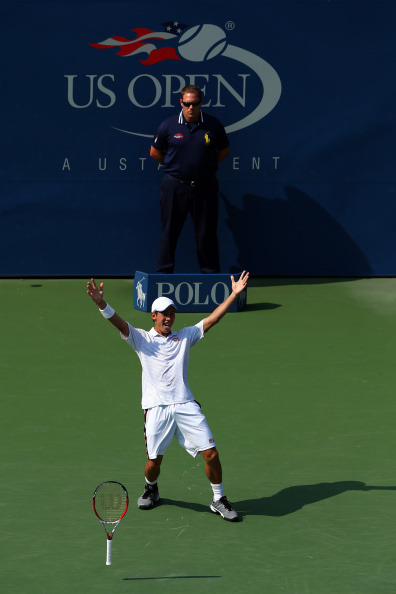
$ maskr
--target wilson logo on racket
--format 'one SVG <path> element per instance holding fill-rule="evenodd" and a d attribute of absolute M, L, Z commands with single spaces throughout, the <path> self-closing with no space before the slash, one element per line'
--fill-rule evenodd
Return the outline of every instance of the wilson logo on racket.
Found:
<path fill-rule="evenodd" d="M 120 521 L 125 515 L 128 508 L 129 500 L 126 488 L 120 483 L 113 481 L 108 481 L 99 485 L 96 489 L 93 496 L 93 508 L 96 515 L 102 524 L 105 530 L 107 538 L 107 546 L 106 565 L 112 565 L 112 539 L 115 531 Z"/>

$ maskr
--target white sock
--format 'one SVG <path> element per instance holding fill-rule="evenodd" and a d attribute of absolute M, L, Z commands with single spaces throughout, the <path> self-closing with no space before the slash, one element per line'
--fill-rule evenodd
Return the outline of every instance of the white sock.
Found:
<path fill-rule="evenodd" d="M 223 491 L 223 484 L 222 482 L 219 484 L 212 484 L 211 482 L 211 486 L 213 491 L 213 500 L 216 501 L 217 501 L 222 498 L 224 494 Z"/>
<path fill-rule="evenodd" d="M 157 480 L 156 480 L 153 482 L 147 481 L 149 480 L 145 477 L 146 482 L 147 484 L 152 486 L 156 484 L 157 484 Z"/>

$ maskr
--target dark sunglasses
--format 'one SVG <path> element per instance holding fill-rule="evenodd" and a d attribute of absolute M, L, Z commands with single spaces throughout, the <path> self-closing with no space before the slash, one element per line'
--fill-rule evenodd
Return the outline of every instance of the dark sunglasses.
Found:
<path fill-rule="evenodd" d="M 201 101 L 197 101 L 189 102 L 182 101 L 183 105 L 188 108 L 188 107 L 192 106 L 195 107 L 199 105 L 200 105 Z"/>

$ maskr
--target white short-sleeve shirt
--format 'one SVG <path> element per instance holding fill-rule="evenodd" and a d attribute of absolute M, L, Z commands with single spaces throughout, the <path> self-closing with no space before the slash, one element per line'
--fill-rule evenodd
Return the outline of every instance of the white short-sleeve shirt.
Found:
<path fill-rule="evenodd" d="M 159 334 L 153 328 L 149 331 L 132 327 L 128 322 L 129 332 L 129 337 L 121 336 L 135 351 L 139 357 L 142 367 L 142 408 L 146 409 L 158 406 L 194 401 L 193 395 L 187 381 L 188 372 L 189 350 L 204 337 L 203 320 L 197 324 L 171 333 L 166 337 Z"/>

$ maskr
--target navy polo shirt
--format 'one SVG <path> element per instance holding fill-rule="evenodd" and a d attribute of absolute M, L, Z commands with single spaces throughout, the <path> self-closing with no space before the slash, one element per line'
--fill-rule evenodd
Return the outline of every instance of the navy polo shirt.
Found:
<path fill-rule="evenodd" d="M 200 118 L 197 122 L 191 123 L 185 120 L 181 111 L 179 115 L 172 116 L 161 123 L 152 142 L 153 147 L 164 152 L 164 160 L 163 167 L 165 172 L 180 179 L 193 180 L 215 177 L 218 165 L 217 156 L 217 151 L 225 149 L 229 146 L 229 141 L 223 126 L 216 118 L 200 111 Z"/>

